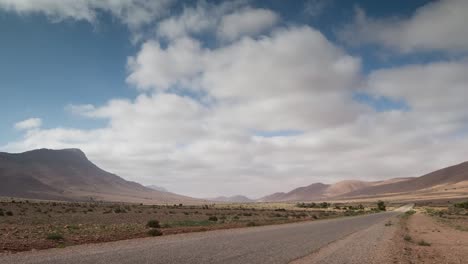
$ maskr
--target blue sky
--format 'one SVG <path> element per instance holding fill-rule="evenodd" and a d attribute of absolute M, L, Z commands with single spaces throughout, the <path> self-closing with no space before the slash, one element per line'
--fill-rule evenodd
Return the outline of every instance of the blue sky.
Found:
<path fill-rule="evenodd" d="M 363 1 L 314 0 L 294 1 L 266 0 L 213 1 L 139 0 L 102 1 L 77 0 L 73 6 L 57 0 L 23 1 L 0 0 L 0 108 L 4 114 L 0 118 L 0 151 L 18 152 L 41 147 L 54 148 L 78 147 L 84 150 L 93 162 L 130 180 L 162 186 L 172 191 L 200 197 L 241 194 L 259 196 L 317 182 L 334 182 L 346 179 L 377 180 L 394 177 L 418 176 L 425 172 L 468 159 L 466 131 L 468 108 L 464 98 L 468 98 L 468 30 L 464 22 L 468 4 L 464 0 Z"/>

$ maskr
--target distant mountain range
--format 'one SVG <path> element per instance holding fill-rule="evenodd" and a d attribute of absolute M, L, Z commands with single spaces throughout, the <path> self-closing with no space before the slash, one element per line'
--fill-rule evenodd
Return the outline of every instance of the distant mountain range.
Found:
<path fill-rule="evenodd" d="M 207 198 L 205 199 L 211 201 L 216 202 L 235 203 L 251 203 L 256 201 L 245 196 L 239 195 L 234 195 L 236 196 L 225 197 L 227 196 L 222 196 L 214 198 Z"/>
<path fill-rule="evenodd" d="M 468 161 L 460 164 L 442 169 L 419 177 L 409 178 L 396 178 L 388 180 L 371 182 L 352 180 L 347 180 L 331 184 L 315 183 L 304 187 L 300 187 L 286 193 L 282 192 L 272 194 L 256 200 L 262 202 L 299 201 L 324 200 L 331 199 L 337 200 L 358 199 L 369 197 L 383 197 L 420 195 L 433 196 L 437 193 L 441 194 L 445 191 L 452 190 L 458 190 L 454 195 L 465 194 L 468 198 Z"/>
<path fill-rule="evenodd" d="M 69 200 L 92 200 L 118 201 L 146 203 L 198 202 L 196 199 L 167 192 L 151 189 L 134 182 L 127 181 L 114 174 L 104 171 L 88 160 L 85 154 L 80 149 L 67 149 L 61 150 L 39 149 L 18 154 L 0 153 L 0 196 L 29 198 L 36 199 Z"/>
<path fill-rule="evenodd" d="M 104 171 L 91 162 L 81 150 L 77 149 L 52 150 L 47 149 L 40 149 L 17 154 L 0 153 L 0 196 L 53 200 L 76 200 L 85 201 L 94 200 L 145 203 L 203 203 L 207 201 L 233 203 L 268 202 L 284 202 L 331 200 L 341 200 L 372 199 L 380 197 L 387 198 L 403 196 L 410 200 L 417 196 L 426 199 L 436 199 L 444 197 L 468 197 L 468 162 L 445 168 L 416 178 L 397 178 L 388 180 L 371 182 L 352 180 L 343 181 L 332 184 L 315 183 L 286 192 L 275 193 L 255 200 L 240 195 L 228 197 L 224 196 L 206 199 L 197 199 L 172 193 L 161 187 L 154 185 L 146 187 L 134 182 L 128 181 L 114 174 Z"/>

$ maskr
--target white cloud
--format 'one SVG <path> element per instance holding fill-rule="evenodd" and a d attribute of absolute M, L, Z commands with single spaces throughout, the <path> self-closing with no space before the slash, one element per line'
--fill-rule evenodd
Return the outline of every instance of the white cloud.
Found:
<path fill-rule="evenodd" d="M 29 130 L 39 128 L 42 124 L 42 120 L 39 118 L 30 118 L 17 123 L 14 125 L 15 129 L 20 130 Z"/>
<path fill-rule="evenodd" d="M 441 1 L 433 1 L 417 9 L 413 15 L 408 18 L 400 18 L 396 17 L 388 18 L 369 18 L 362 9 L 357 9 L 354 23 L 347 26 L 339 33 L 340 38 L 344 41 L 354 45 L 368 43 L 379 44 L 397 51 L 405 53 L 411 52 L 432 51 L 457 52 L 468 52 L 468 27 L 466 27 L 466 15 L 468 11 L 468 1 L 462 0 L 443 0 Z"/>
<path fill-rule="evenodd" d="M 218 29 L 218 36 L 223 40 L 227 41 L 231 41 L 236 39 L 242 36 L 256 35 L 263 32 L 268 29 L 275 25 L 279 20 L 279 16 L 275 13 L 270 10 L 262 9 L 257 9 L 247 8 L 240 11 L 231 14 L 225 15 L 222 19 Z"/>
<path fill-rule="evenodd" d="M 0 0 L 0 9 L 16 12 L 20 14 L 41 13 L 56 21 L 60 21 L 66 19 L 80 20 L 95 23 L 100 12 L 109 12 L 113 15 L 132 28 L 135 28 L 151 22 L 165 14 L 168 8 L 173 1 L 169 0 L 160 0 L 156 1 L 148 0 L 59 0 Z"/>
<path fill-rule="evenodd" d="M 254 8 L 247 5 L 245 1 L 238 1 L 224 2 L 218 5 L 208 3 L 204 1 L 200 1 L 193 7 L 185 7 L 180 15 L 166 18 L 162 20 L 158 23 L 156 32 L 158 36 L 166 39 L 173 40 L 182 37 L 187 37 L 204 33 L 209 33 L 217 36 L 218 39 L 228 42 L 243 36 L 255 36 L 264 32 L 274 26 L 280 19 L 279 15 L 270 10 L 259 8 Z"/>

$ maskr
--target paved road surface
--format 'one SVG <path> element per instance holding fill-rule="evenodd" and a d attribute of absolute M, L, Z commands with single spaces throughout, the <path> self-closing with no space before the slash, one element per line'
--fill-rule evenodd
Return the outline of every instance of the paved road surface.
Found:
<path fill-rule="evenodd" d="M 0 263 L 45 263 L 51 264 L 60 263 L 72 264 L 85 263 L 103 264 L 112 263 L 132 264 L 139 263 L 162 263 L 166 264 L 177 263 L 240 263 L 244 264 L 257 263 L 288 263 L 293 260 L 303 257 L 333 242 L 359 231 L 365 230 L 374 225 L 387 220 L 402 212 L 386 212 L 371 215 L 280 225 L 224 230 L 200 233 L 194 233 L 152 238 L 147 238 L 90 245 L 83 245 L 65 248 L 23 253 L 0 257 Z"/>

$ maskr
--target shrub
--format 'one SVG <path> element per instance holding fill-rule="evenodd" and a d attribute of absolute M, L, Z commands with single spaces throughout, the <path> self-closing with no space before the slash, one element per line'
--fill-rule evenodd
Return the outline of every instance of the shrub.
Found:
<path fill-rule="evenodd" d="M 62 240 L 64 239 L 63 235 L 62 235 L 58 233 L 51 233 L 47 235 L 47 239 L 50 240 Z"/>
<path fill-rule="evenodd" d="M 384 201 L 379 200 L 377 203 L 377 206 L 378 210 L 382 211 L 386 211 L 386 207 Z"/>
<path fill-rule="evenodd" d="M 126 213 L 126 210 L 122 208 L 119 207 L 119 208 L 114 209 L 114 213 Z"/>
<path fill-rule="evenodd" d="M 412 239 L 411 236 L 407 234 L 407 235 L 404 236 L 404 240 L 409 242 L 413 240 Z"/>
<path fill-rule="evenodd" d="M 454 207 L 459 208 L 461 208 L 468 209 L 468 201 L 463 202 L 454 204 Z"/>
<path fill-rule="evenodd" d="M 8 216 L 13 216 L 13 212 L 11 211 L 7 211 L 5 214 Z"/>
<path fill-rule="evenodd" d="M 392 226 L 392 222 L 391 221 L 387 221 L 389 222 L 385 223 L 385 226 Z"/>
<path fill-rule="evenodd" d="M 152 229 L 147 232 L 149 234 L 147 235 L 154 236 L 161 236 L 164 234 L 158 229 Z"/>
<path fill-rule="evenodd" d="M 154 228 L 160 228 L 160 224 L 158 220 L 149 220 L 147 223 L 147 227 Z"/>
<path fill-rule="evenodd" d="M 278 208 L 280 209 L 276 209 L 273 211 L 282 212 L 286 212 L 286 209 L 282 208 Z"/>
<path fill-rule="evenodd" d="M 257 226 L 257 224 L 256 223 L 251 221 L 252 222 L 248 222 L 247 225 L 249 227 Z"/>
<path fill-rule="evenodd" d="M 218 218 L 215 216 L 211 216 L 207 219 L 210 221 L 218 221 Z"/>
<path fill-rule="evenodd" d="M 431 244 L 423 240 L 420 240 L 418 243 L 418 245 L 423 246 L 431 246 Z"/>

